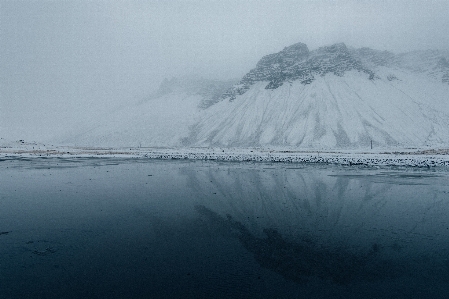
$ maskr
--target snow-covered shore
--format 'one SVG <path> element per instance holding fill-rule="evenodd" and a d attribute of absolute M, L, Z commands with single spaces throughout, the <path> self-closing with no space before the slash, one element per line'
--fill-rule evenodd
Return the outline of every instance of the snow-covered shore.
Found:
<path fill-rule="evenodd" d="M 34 143 L 15 142 L 0 145 L 0 158 L 37 157 L 111 157 L 174 160 L 206 160 L 236 162 L 252 161 L 257 162 L 304 163 L 315 163 L 349 165 L 384 166 L 399 166 L 422 167 L 449 166 L 449 149 L 403 149 L 368 151 L 347 150 L 329 151 L 283 149 L 243 148 L 113 148 L 52 146 Z"/>
<path fill-rule="evenodd" d="M 317 163 L 350 165 L 383 166 L 403 166 L 422 167 L 449 166 L 449 155 L 404 154 L 398 154 L 384 153 L 380 154 L 370 153 L 344 153 L 340 152 L 336 153 L 328 152 L 260 152 L 256 151 L 248 152 L 224 152 L 220 153 L 212 152 L 172 152 L 168 153 L 164 152 L 152 152 L 144 153 L 144 157 L 155 159 L 182 159 L 205 160 L 240 162 L 246 161 L 263 162 L 300 163 Z"/>

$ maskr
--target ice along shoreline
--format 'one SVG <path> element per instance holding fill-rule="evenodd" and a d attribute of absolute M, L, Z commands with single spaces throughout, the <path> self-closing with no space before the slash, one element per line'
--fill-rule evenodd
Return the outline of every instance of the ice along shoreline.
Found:
<path fill-rule="evenodd" d="M 237 162 L 272 162 L 289 163 L 336 164 L 343 165 L 390 166 L 428 167 L 443 166 L 449 167 L 449 156 L 410 155 L 378 154 L 365 153 L 361 154 L 341 153 L 281 153 L 277 152 L 265 153 L 251 152 L 253 153 L 156 153 L 152 152 L 144 155 L 145 157 L 153 159 L 180 159 L 207 160 Z"/>
<path fill-rule="evenodd" d="M 68 157 L 104 157 L 139 158 L 169 160 L 205 160 L 225 162 L 262 162 L 337 164 L 341 165 L 394 166 L 423 167 L 449 166 L 449 150 L 402 150 L 370 152 L 345 151 L 287 150 L 280 149 L 276 150 L 268 149 L 218 148 L 113 148 L 87 147 L 72 147 L 40 146 L 0 146 L 0 158 L 7 158 L 12 159 L 22 157 Z"/>

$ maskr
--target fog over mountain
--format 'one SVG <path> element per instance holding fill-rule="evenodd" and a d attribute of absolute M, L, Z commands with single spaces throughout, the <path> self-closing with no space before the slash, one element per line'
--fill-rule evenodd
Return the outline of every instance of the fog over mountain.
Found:
<path fill-rule="evenodd" d="M 132 108 L 164 94 L 168 98 L 168 92 L 187 78 L 195 78 L 185 92 L 192 98 L 199 77 L 209 80 L 198 91 L 200 111 L 184 107 L 196 115 L 187 124 L 197 125 L 197 130 L 176 128 L 184 133 L 171 134 L 173 140 L 163 144 L 171 144 L 181 136 L 182 144 L 250 144 L 239 139 L 227 142 L 212 137 L 203 118 L 225 102 L 226 97 L 248 96 L 261 80 L 267 80 L 262 90 L 270 83 L 273 94 L 283 90 L 292 82 L 294 88 L 298 82 L 313 79 L 312 86 L 324 78 L 329 79 L 334 71 L 324 67 L 320 72 L 327 72 L 324 77 L 317 76 L 312 69 L 327 55 L 324 47 L 344 42 L 350 54 L 342 66 L 337 66 L 335 73 L 343 72 L 347 80 L 351 71 L 382 77 L 376 68 L 396 68 L 428 77 L 443 76 L 445 61 L 440 59 L 449 44 L 449 7 L 446 1 L 435 0 L 419 1 L 371 1 L 337 0 L 295 1 L 285 0 L 237 1 L 233 0 L 213 1 L 180 0 L 166 1 L 82 1 L 77 0 L 57 1 L 0 1 L 0 138 L 11 140 L 28 140 L 55 144 L 63 140 L 75 140 L 75 135 L 87 141 L 86 131 L 93 132 L 106 124 L 109 117 L 124 118 L 110 125 L 110 132 L 100 139 L 114 141 L 108 137 L 115 131 L 120 144 L 137 144 L 153 138 L 136 135 L 138 130 L 155 132 L 157 127 L 177 127 L 171 123 L 155 124 L 166 119 L 177 125 L 187 125 L 180 115 L 175 123 L 170 117 L 183 106 L 172 100 L 167 100 L 167 105 L 171 103 L 170 112 L 154 107 Z M 298 137 L 283 132 L 275 141 L 266 133 L 248 132 L 241 137 L 250 135 L 253 143 L 281 144 L 281 138 L 288 144 L 299 144 Z M 119 134 L 119 122 L 130 123 L 129 140 Z M 277 66 L 271 61 L 289 54 L 282 51 L 286 46 L 293 55 Z M 349 136 L 346 142 L 352 146 L 361 142 Z M 425 90 L 431 97 L 440 98 L 437 91 Z M 280 132 L 277 126 L 268 125 L 267 130 Z M 132 122 L 126 115 L 137 109 Z M 159 141 L 165 140 L 164 131 L 158 131 L 161 135 Z M 392 71 L 397 76 L 396 84 L 405 80 Z M 213 129 L 224 134 L 225 127 Z M 139 114 L 148 114 L 139 121 Z M 359 132 L 366 139 L 370 134 Z M 228 88 L 241 80 L 240 85 Z M 297 46 L 305 51 L 296 51 Z M 307 45 L 306 49 L 297 42 Z M 423 92 L 423 85 L 417 91 Z"/>
<path fill-rule="evenodd" d="M 372 144 L 377 147 L 449 147 L 449 51 L 428 50 L 398 54 L 366 48 L 352 48 L 342 43 L 326 46 L 310 51 L 305 43 L 296 43 L 277 53 L 266 55 L 238 82 L 228 81 L 222 82 L 195 77 L 171 78 L 163 81 L 158 92 L 140 104 L 122 109 L 91 126 L 89 130 L 67 138 L 63 141 L 79 145 L 146 146 L 290 147 L 312 149 L 370 148 Z"/>

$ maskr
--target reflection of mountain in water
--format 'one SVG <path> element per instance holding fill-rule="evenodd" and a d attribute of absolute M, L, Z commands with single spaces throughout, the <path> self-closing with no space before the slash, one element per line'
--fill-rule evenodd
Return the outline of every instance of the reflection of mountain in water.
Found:
<path fill-rule="evenodd" d="M 449 277 L 448 257 L 449 235 L 447 216 L 449 209 L 447 178 L 446 174 L 419 169 L 383 169 L 336 166 L 261 164 L 238 164 L 202 163 L 201 171 L 186 167 L 180 170 L 186 181 L 186 185 L 195 196 L 196 212 L 212 227 L 217 225 L 227 231 L 233 231 L 240 242 L 252 254 L 261 266 L 274 271 L 293 281 L 302 281 L 308 278 L 322 278 L 342 285 L 357 281 L 362 284 L 392 278 L 409 280 L 416 275 L 434 280 L 443 281 Z"/>
<path fill-rule="evenodd" d="M 305 237 L 301 241 L 289 242 L 275 229 L 264 229 L 265 238 L 259 238 L 255 236 L 241 223 L 232 219 L 229 214 L 226 219 L 204 206 L 198 205 L 194 209 L 214 225 L 218 225 L 236 231 L 241 244 L 254 255 L 255 260 L 263 267 L 276 272 L 288 279 L 298 282 L 305 282 L 308 277 L 316 276 L 322 279 L 329 279 L 338 284 L 348 284 L 354 279 L 369 281 L 397 277 L 404 274 L 405 266 L 388 260 L 381 260 L 378 255 L 381 248 L 378 244 L 373 244 L 370 250 L 365 253 L 356 254 L 344 248 L 322 247 Z"/>
<path fill-rule="evenodd" d="M 202 204 L 222 215 L 229 214 L 235 219 L 245 225 L 253 234 L 261 236 L 263 228 L 275 228 L 283 235 L 293 240 L 299 234 L 307 234 L 312 237 L 317 235 L 329 242 L 359 245 L 363 243 L 366 251 L 380 238 L 390 238 L 388 246 L 403 247 L 409 240 L 410 234 L 398 235 L 391 227 L 399 231 L 424 235 L 432 232 L 431 222 L 423 221 L 417 226 L 416 219 L 424 220 L 430 213 L 422 214 L 422 208 L 432 211 L 443 211 L 448 209 L 446 202 L 442 200 L 445 194 L 426 186 L 405 185 L 405 183 L 413 184 L 419 179 L 400 179 L 387 175 L 382 170 L 358 168 L 345 168 L 337 166 L 308 166 L 300 165 L 298 169 L 290 169 L 273 165 L 262 167 L 223 164 L 216 167 L 209 167 L 198 173 L 186 167 L 181 172 L 186 176 L 187 184 L 198 196 L 198 204 Z"/>

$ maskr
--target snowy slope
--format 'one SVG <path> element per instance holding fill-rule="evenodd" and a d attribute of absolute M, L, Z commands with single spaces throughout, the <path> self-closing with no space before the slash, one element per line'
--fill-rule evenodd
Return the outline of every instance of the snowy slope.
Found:
<path fill-rule="evenodd" d="M 64 142 L 81 145 L 118 146 L 175 146 L 272 147 L 291 147 L 309 149 L 366 149 L 372 145 L 377 148 L 406 147 L 449 147 L 449 56 L 447 51 L 426 51 L 397 54 L 365 48 L 352 49 L 341 43 L 309 51 L 305 44 L 299 43 L 285 48 L 281 52 L 267 55 L 234 86 L 230 87 L 232 82 L 222 82 L 199 79 L 179 79 L 165 80 L 157 94 L 136 106 L 120 110 L 75 136 L 69 136 Z"/>
<path fill-rule="evenodd" d="M 249 90 L 232 101 L 223 101 L 212 107 L 196 126 L 192 138 L 203 145 L 228 146 L 297 146 L 305 148 L 368 148 L 372 139 L 375 146 L 440 146 L 447 145 L 449 140 L 449 86 L 424 81 L 428 79 L 396 71 L 397 75 L 405 80 L 391 82 L 386 78 L 368 80 L 356 71 L 351 71 L 340 77 L 332 74 L 316 78 L 312 84 L 303 85 L 298 81 L 283 85 L 275 90 L 265 89 L 267 82 L 257 82 Z M 424 82 L 429 90 L 428 92 L 418 87 Z"/>

